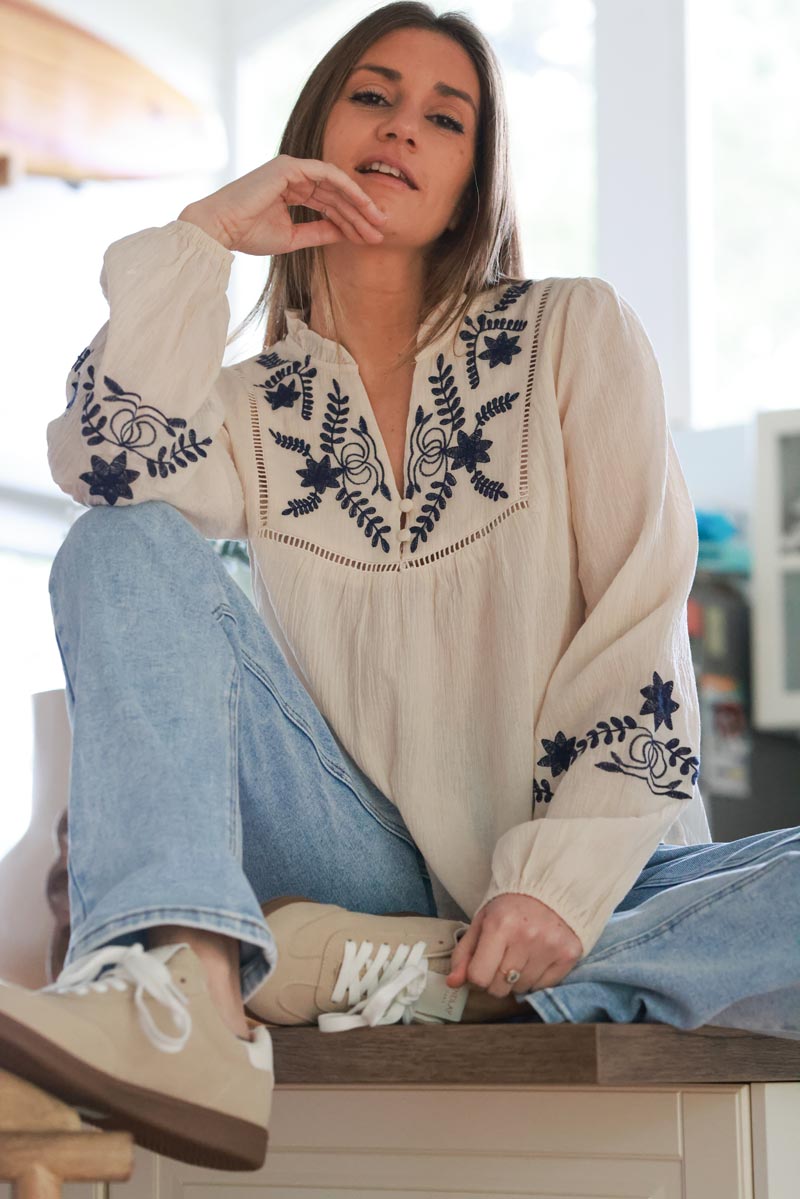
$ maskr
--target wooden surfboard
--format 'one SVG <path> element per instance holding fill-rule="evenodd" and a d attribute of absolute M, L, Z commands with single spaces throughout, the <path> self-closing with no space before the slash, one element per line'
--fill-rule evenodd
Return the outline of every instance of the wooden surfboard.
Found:
<path fill-rule="evenodd" d="M 72 181 L 110 179 L 152 179 L 222 168 L 227 160 L 227 138 L 220 114 L 199 107 L 152 71 L 112 45 L 29 0 L 0 0 L 0 182 L 7 185 L 22 173 L 57 177 Z"/>

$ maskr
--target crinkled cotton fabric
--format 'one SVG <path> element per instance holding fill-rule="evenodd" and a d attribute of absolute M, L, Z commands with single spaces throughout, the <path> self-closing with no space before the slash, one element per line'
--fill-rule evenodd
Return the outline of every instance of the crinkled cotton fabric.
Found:
<path fill-rule="evenodd" d="M 701 726 L 685 609 L 699 550 L 695 514 L 670 433 L 659 366 L 641 320 L 610 282 L 589 276 L 506 281 L 481 293 L 467 314 L 416 356 L 406 433 L 402 495 L 356 362 L 343 346 L 310 330 L 299 310 L 288 310 L 286 337 L 245 361 L 222 367 L 230 316 L 227 288 L 234 255 L 193 223 L 178 220 L 119 239 L 106 250 L 100 280 L 110 317 L 68 372 L 66 409 L 47 425 L 48 461 L 57 485 L 82 505 L 124 505 L 159 499 L 177 507 L 206 538 L 247 539 L 256 607 L 342 748 L 402 815 L 430 870 L 440 914 L 473 917 L 491 898 L 506 893 L 528 894 L 549 906 L 572 927 L 587 954 L 661 841 L 686 846 L 712 840 L 698 785 Z"/>

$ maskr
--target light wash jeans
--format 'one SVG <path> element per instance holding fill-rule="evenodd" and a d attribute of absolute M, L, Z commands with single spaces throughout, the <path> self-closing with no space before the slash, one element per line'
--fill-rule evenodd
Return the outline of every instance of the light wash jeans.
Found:
<path fill-rule="evenodd" d="M 279 895 L 297 895 L 375 915 L 407 910 L 437 915 L 426 863 L 397 810 L 346 755 L 267 628 L 214 549 L 175 507 L 159 500 L 116 508 L 98 504 L 76 519 L 52 563 L 49 588 L 56 636 L 62 660 L 73 743 L 69 798 L 69 887 L 71 936 L 65 964 L 106 944 L 147 942 L 148 927 L 172 923 L 221 932 L 239 940 L 242 998 L 252 996 L 275 962 L 276 946 L 259 904 Z M 518 997 L 525 1019 L 559 1022 L 663 1022 L 687 1029 L 713 1023 L 800 1039 L 800 827 L 723 843 L 686 847 L 660 844 L 590 952 L 559 985 Z"/>

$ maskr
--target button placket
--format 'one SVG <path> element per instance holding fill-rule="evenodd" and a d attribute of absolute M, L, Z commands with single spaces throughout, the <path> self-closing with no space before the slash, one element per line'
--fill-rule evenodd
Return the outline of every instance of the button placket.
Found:
<path fill-rule="evenodd" d="M 406 568 L 409 564 L 406 555 L 406 548 L 411 539 L 411 533 L 403 523 L 403 526 L 398 528 L 397 537 L 399 543 L 401 559 L 401 568 Z M 406 515 L 412 511 L 414 507 L 413 501 L 407 498 L 404 498 L 399 501 L 398 507 L 401 514 L 400 520 L 404 523 Z"/>

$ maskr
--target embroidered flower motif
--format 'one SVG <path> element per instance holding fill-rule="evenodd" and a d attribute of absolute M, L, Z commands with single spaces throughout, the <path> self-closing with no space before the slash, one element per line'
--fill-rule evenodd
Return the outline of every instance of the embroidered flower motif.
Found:
<path fill-rule="evenodd" d="M 129 484 L 139 476 L 139 472 L 126 469 L 126 455 L 124 451 L 109 464 L 97 455 L 91 455 L 92 472 L 81 473 L 80 479 L 90 484 L 90 495 L 101 495 L 109 505 L 114 505 L 119 497 L 133 499 L 133 494 Z"/>
<path fill-rule="evenodd" d="M 181 433 L 173 444 L 161 444 L 155 457 L 143 451 L 156 443 L 161 428 L 171 437 L 176 437 L 176 430 L 186 428 L 187 421 L 179 417 L 168 417 L 154 406 L 143 403 L 139 393 L 125 391 L 117 381 L 104 375 L 103 383 L 109 394 L 101 395 L 101 402 L 95 402 L 94 364 L 86 367 L 87 378 L 81 385 L 86 393 L 81 412 L 81 433 L 87 440 L 86 445 L 93 446 L 106 442 L 124 450 L 109 463 L 96 454 L 91 457 L 92 470 L 79 477 L 90 484 L 90 494 L 102 494 L 109 504 L 114 504 L 118 498 L 134 498 L 129 485 L 141 472 L 127 469 L 127 454 L 134 454 L 145 461 L 150 478 L 165 478 L 208 454 L 203 447 L 213 443 L 210 437 L 198 440 L 196 432 Z M 113 405 L 110 419 L 102 404 Z M 89 353 L 85 350 L 77 362 L 82 365 Z M 75 382 L 76 395 L 79 380 Z"/>
<path fill-rule="evenodd" d="M 642 708 L 640 714 L 654 714 L 656 732 L 662 722 L 672 731 L 671 713 L 678 709 L 679 705 L 671 699 L 673 682 L 664 683 L 657 673 L 653 673 L 653 686 L 644 687 L 641 691 L 648 701 Z"/>
<path fill-rule="evenodd" d="M 454 472 L 463 468 L 476 492 L 494 501 L 508 496 L 504 483 L 488 478 L 477 466 L 490 461 L 488 450 L 493 443 L 482 436 L 483 428 L 490 419 L 510 410 L 519 393 L 505 393 L 484 403 L 475 415 L 475 427 L 471 433 L 464 432 L 465 412 L 453 376 L 453 368 L 440 353 L 436 359 L 437 375 L 428 376 L 438 413 L 425 413 L 421 405 L 417 408 L 411 437 L 406 498 L 422 492 L 423 485 L 431 489 L 425 492 L 426 503 L 421 505 L 418 517 L 409 530 L 412 535 L 409 545 L 410 553 L 416 552 L 420 542 L 427 541 L 453 493 L 458 477 Z M 438 418 L 439 426 L 431 424 L 435 414 Z"/>
<path fill-rule="evenodd" d="M 517 354 L 521 352 L 518 335 L 527 327 L 527 320 L 491 316 L 497 312 L 503 312 L 528 291 L 534 281 L 530 279 L 506 288 L 494 307 L 478 314 L 474 322 L 471 316 L 465 317 L 464 323 L 468 328 L 460 330 L 459 337 L 467 343 L 466 370 L 470 388 L 474 390 L 480 383 L 478 360 L 487 361 L 490 370 L 500 365 L 510 365 Z M 479 354 L 476 347 L 483 336 L 485 348 Z M 489 335 L 496 332 L 495 336 Z"/>
<path fill-rule="evenodd" d="M 514 355 L 518 354 L 521 349 L 518 344 L 519 336 L 509 338 L 508 334 L 503 329 L 497 338 L 486 337 L 486 349 L 477 356 L 481 359 L 488 359 L 490 368 L 493 368 L 499 364 L 510 365 Z"/>
<path fill-rule="evenodd" d="M 327 488 L 338 487 L 335 498 L 357 523 L 374 547 L 379 544 L 387 554 L 391 548 L 385 535 L 391 531 L 357 485 L 373 485 L 369 495 L 381 494 L 386 500 L 391 500 L 391 492 L 385 481 L 385 473 L 373 438 L 363 417 L 349 430 L 356 435 L 356 441 L 346 441 L 345 434 L 349 417 L 349 396 L 342 395 L 339 381 L 333 378 L 320 437 L 321 458 L 315 460 L 309 442 L 279 433 L 270 428 L 270 433 L 279 447 L 302 454 L 307 465 L 296 472 L 303 479 L 302 486 L 313 489 L 310 496 L 290 500 L 282 514 L 297 517 L 316 511 Z M 331 460 L 338 464 L 332 467 Z"/>
<path fill-rule="evenodd" d="M 301 418 L 307 421 L 311 419 L 313 412 L 313 390 L 311 381 L 317 374 L 317 368 L 310 366 L 310 355 L 306 355 L 304 363 L 297 361 L 289 362 L 273 352 L 259 357 L 255 361 L 273 372 L 266 381 L 256 386 L 264 390 L 266 399 L 274 411 L 283 407 L 292 408 L 302 394 Z M 299 380 L 299 390 L 295 380 Z"/>
<path fill-rule="evenodd" d="M 477 468 L 477 462 L 487 462 L 491 459 L 485 449 L 492 445 L 492 441 L 480 439 L 481 428 L 476 428 L 470 436 L 459 430 L 457 435 L 458 439 L 458 445 L 444 450 L 445 455 L 452 458 L 452 465 L 454 469 L 465 467 L 469 473 L 474 473 Z"/>
<path fill-rule="evenodd" d="M 691 754 L 691 747 L 681 746 L 677 736 L 664 743 L 656 739 L 648 728 L 639 725 L 633 716 L 625 715 L 621 718 L 612 715 L 608 721 L 598 721 L 596 727 L 586 732 L 585 739 L 569 738 L 560 729 L 553 740 L 541 739 L 546 755 L 538 760 L 538 765 L 549 768 L 554 778 L 568 770 L 574 762 L 589 747 L 595 750 L 602 735 L 605 745 L 628 740 L 628 758 L 624 759 L 614 751 L 609 754 L 612 760 L 595 763 L 596 768 L 609 772 L 625 774 L 643 779 L 654 794 L 686 799 L 691 798 L 691 793 L 677 789 L 682 785 L 680 778 L 664 779 L 665 775 L 680 762 L 680 775 L 690 775 L 693 786 L 699 775 L 700 757 Z M 652 684 L 639 691 L 647 700 L 638 715 L 653 715 L 656 732 L 662 722 L 672 730 L 671 714 L 681 706 L 671 699 L 673 681 L 664 682 L 654 671 Z M 534 779 L 534 802 L 549 802 L 553 794 L 546 779 L 539 786 Z"/>
<path fill-rule="evenodd" d="M 330 468 L 330 456 L 326 454 L 321 462 L 317 462 L 309 455 L 307 459 L 307 467 L 296 472 L 303 479 L 302 486 L 313 488 L 322 494 L 327 488 L 336 486 L 338 477 L 342 472 L 342 468 Z"/>

